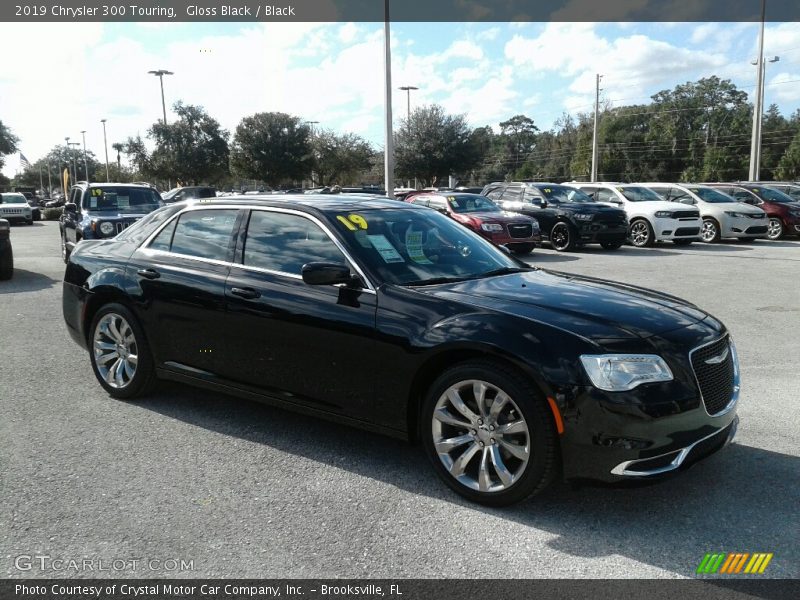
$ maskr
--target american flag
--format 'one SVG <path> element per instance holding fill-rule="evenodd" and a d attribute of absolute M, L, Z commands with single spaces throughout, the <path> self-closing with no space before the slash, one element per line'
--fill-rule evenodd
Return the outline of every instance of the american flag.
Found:
<path fill-rule="evenodd" d="M 20 165 L 24 168 L 28 168 L 31 166 L 30 163 L 26 157 L 20 151 Z"/>

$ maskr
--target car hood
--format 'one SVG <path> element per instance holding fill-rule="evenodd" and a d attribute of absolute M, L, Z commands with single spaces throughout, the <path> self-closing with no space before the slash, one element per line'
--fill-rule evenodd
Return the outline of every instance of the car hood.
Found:
<path fill-rule="evenodd" d="M 102 212 L 91 212 L 86 214 L 90 218 L 100 220 L 137 220 L 147 215 L 149 213 L 135 213 L 119 211 L 106 211 Z"/>
<path fill-rule="evenodd" d="M 530 222 L 528 217 L 512 212 L 505 211 L 501 212 L 483 212 L 455 213 L 462 217 L 471 218 L 473 217 L 485 222 L 490 221 L 502 223 L 518 222 Z"/>
<path fill-rule="evenodd" d="M 690 303 L 672 296 L 620 283 L 550 271 L 537 270 L 481 279 L 416 288 L 422 292 L 446 299 L 541 322 L 593 340 L 642 339 L 692 325 L 710 316 Z"/>

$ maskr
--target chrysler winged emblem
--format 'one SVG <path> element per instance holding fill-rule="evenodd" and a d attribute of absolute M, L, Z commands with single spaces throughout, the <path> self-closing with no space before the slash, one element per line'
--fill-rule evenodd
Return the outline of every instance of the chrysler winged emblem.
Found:
<path fill-rule="evenodd" d="M 712 365 L 716 365 L 721 363 L 728 357 L 729 351 L 729 347 L 726 347 L 720 355 L 710 358 L 705 361 L 705 364 Z"/>

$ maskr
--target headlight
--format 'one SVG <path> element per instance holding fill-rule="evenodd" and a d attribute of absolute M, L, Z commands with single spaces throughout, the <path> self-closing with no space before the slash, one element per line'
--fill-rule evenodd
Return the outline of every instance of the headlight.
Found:
<path fill-rule="evenodd" d="M 104 235 L 111 235 L 115 230 L 113 223 L 109 222 L 104 222 L 100 224 L 100 232 Z"/>
<path fill-rule="evenodd" d="M 658 211 L 655 213 L 655 217 L 660 218 L 672 218 L 673 216 L 673 212 L 669 211 Z"/>
<path fill-rule="evenodd" d="M 498 232 L 503 230 L 502 225 L 495 223 L 484 223 L 480 225 L 482 230 L 488 232 Z"/>
<path fill-rule="evenodd" d="M 667 364 L 659 355 L 645 355 L 621 354 L 619 355 L 582 355 L 580 359 L 592 383 L 596 388 L 607 391 L 625 391 L 633 389 L 643 383 L 649 383 L 663 381 L 671 381 L 673 376 Z"/>
<path fill-rule="evenodd" d="M 744 213 L 742 213 L 731 211 L 724 211 L 726 215 L 737 218 L 747 217 L 748 215 Z"/>
<path fill-rule="evenodd" d="M 578 213 L 573 215 L 576 220 L 583 221 L 590 221 L 592 220 L 594 215 L 592 214 L 586 214 Z"/>

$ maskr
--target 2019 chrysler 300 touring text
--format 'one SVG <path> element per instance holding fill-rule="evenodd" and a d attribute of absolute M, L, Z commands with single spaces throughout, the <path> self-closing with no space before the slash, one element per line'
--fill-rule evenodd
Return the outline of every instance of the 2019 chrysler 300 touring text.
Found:
<path fill-rule="evenodd" d="M 529 267 L 442 213 L 390 200 L 305 195 L 230 198 L 169 205 L 149 214 L 112 239 L 84 240 L 70 255 L 64 278 L 63 313 L 71 337 L 87 350 L 98 382 L 113 398 L 132 399 L 146 394 L 158 379 L 170 379 L 263 401 L 422 443 L 438 475 L 454 490 L 473 501 L 498 506 L 517 502 L 546 487 L 555 478 L 614 481 L 651 479 L 687 466 L 723 447 L 736 432 L 739 371 L 735 348 L 723 323 L 693 305 L 674 297 L 627 285 Z"/>

